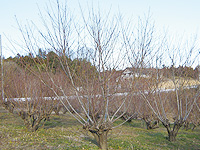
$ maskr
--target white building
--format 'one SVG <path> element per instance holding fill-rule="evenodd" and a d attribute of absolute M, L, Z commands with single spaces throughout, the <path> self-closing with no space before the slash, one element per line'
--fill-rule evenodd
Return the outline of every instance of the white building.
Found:
<path fill-rule="evenodd" d="M 133 72 L 133 69 L 131 68 L 126 68 L 123 72 L 121 76 L 122 79 L 132 79 L 134 77 L 138 78 L 139 77 L 146 78 L 150 78 L 150 75 L 148 73 L 140 72 L 142 73 L 137 72 Z"/>

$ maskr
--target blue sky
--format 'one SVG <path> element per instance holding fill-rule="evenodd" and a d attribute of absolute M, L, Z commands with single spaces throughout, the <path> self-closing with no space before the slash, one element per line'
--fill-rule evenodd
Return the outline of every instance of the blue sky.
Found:
<path fill-rule="evenodd" d="M 128 18 L 132 17 L 133 19 L 137 21 L 138 16 L 142 16 L 149 11 L 149 8 L 152 15 L 152 18 L 155 22 L 156 27 L 159 29 L 168 29 L 169 33 L 173 34 L 182 35 L 182 34 L 187 35 L 196 34 L 200 35 L 200 10 L 199 8 L 200 4 L 200 0 L 167 0 L 169 1 L 163 0 L 68 0 L 68 5 L 71 11 L 75 13 L 76 15 L 79 14 L 79 3 L 84 10 L 87 6 L 87 4 L 91 4 L 92 2 L 94 6 L 100 5 L 101 10 L 107 10 L 111 8 L 112 13 L 117 13 L 119 9 L 123 15 Z M 3 56 L 7 57 L 13 54 L 7 50 L 8 43 L 5 37 L 5 35 L 10 38 L 17 41 L 19 34 L 15 17 L 15 15 L 22 24 L 26 24 L 26 20 L 32 20 L 35 22 L 39 21 L 38 11 L 38 7 L 43 10 L 50 0 L 0 0 L 0 33 L 2 37 L 3 51 Z"/>

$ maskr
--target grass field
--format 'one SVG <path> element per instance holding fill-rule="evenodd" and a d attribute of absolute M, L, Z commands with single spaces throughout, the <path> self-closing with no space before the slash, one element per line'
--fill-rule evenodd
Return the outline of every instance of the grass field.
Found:
<path fill-rule="evenodd" d="M 68 114 L 53 115 L 50 117 L 50 121 L 45 123 L 37 132 L 28 132 L 26 128 L 23 125 L 23 120 L 16 115 L 9 113 L 0 106 L 0 149 L 3 150 L 16 149 L 39 150 L 48 149 L 52 150 L 56 149 L 61 150 L 65 149 L 70 150 L 80 150 L 84 149 L 97 150 L 98 148 L 91 134 L 83 130 L 81 125 L 73 118 Z M 124 125 L 109 132 L 108 141 L 108 145 L 109 149 L 123 150 L 140 149 L 153 149 L 151 150 L 160 149 L 193 149 L 195 150 L 200 149 L 200 127 L 198 127 L 193 131 L 190 130 L 186 131 L 181 129 L 177 137 L 177 141 L 172 143 L 167 140 L 167 134 L 166 129 L 161 126 L 154 130 L 146 130 L 144 122 L 139 120 L 135 120 L 131 123 L 125 123 Z M 120 120 L 115 124 L 119 124 L 121 122 Z"/>

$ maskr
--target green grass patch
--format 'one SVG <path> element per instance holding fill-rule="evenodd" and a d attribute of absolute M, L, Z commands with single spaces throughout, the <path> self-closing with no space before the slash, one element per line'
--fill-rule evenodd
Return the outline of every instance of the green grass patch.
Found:
<path fill-rule="evenodd" d="M 0 106 L 0 149 L 4 150 L 19 149 L 35 150 L 39 149 L 64 150 L 79 150 L 83 149 L 92 150 L 98 150 L 96 143 L 92 135 L 86 131 L 82 129 L 82 126 L 72 117 L 68 114 L 52 115 L 50 117 L 50 121 L 46 122 L 37 132 L 30 132 L 23 126 L 23 120 L 19 116 L 9 113 Z M 200 149 L 200 127 L 198 127 L 193 131 L 190 130 L 186 131 L 181 129 L 178 134 L 176 142 L 169 142 L 167 139 L 167 134 L 166 130 L 162 125 L 158 128 L 153 130 L 146 130 L 145 124 L 140 120 L 134 120 L 130 123 L 127 123 L 117 128 L 110 131 L 108 135 L 108 148 L 116 150 L 133 150 L 164 149 Z M 117 125 L 123 122 L 122 120 L 118 120 L 114 125 Z"/>

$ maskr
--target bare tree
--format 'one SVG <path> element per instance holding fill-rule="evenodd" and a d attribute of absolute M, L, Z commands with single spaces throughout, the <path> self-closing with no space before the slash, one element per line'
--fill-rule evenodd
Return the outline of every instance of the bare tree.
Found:
<path fill-rule="evenodd" d="M 184 129 L 187 130 L 191 129 L 193 131 L 196 127 L 200 125 L 200 118 L 199 120 L 200 116 L 200 111 L 198 110 L 198 106 L 196 105 L 191 112 L 190 116 L 188 117 L 183 126 L 184 126 Z"/>
<path fill-rule="evenodd" d="M 38 79 L 32 74 L 25 69 L 17 65 L 15 62 L 10 61 L 5 63 L 6 68 L 4 73 L 5 75 L 5 99 L 3 103 L 3 104 L 7 110 L 8 109 L 10 113 L 18 114 L 23 120 L 25 125 L 29 131 L 35 131 L 40 127 L 42 122 L 44 123 L 48 120 L 51 113 L 54 107 L 54 105 L 58 102 L 55 100 L 50 98 L 46 98 L 43 96 L 50 94 L 47 90 L 44 89 L 44 87 Z"/>
<path fill-rule="evenodd" d="M 167 129 L 170 141 L 174 141 L 179 129 L 187 119 L 192 111 L 197 100 L 199 96 L 199 90 L 195 87 L 199 84 L 195 79 L 193 84 L 191 86 L 191 78 L 194 78 L 193 72 L 189 72 L 194 69 L 184 70 L 178 70 L 174 67 L 181 65 L 186 69 L 191 66 L 195 64 L 197 59 L 199 56 L 199 50 L 195 46 L 194 42 L 190 48 L 188 43 L 184 45 L 179 40 L 176 44 L 172 46 L 167 42 L 167 38 L 165 34 L 161 36 L 155 31 L 154 24 L 151 23 L 151 18 L 148 14 L 144 21 L 139 18 L 139 23 L 136 29 L 137 32 L 129 32 L 130 26 L 126 27 L 127 30 L 123 32 L 126 50 L 127 50 L 130 67 L 129 69 L 132 73 L 131 80 L 129 80 L 130 88 L 136 95 L 140 93 L 143 99 L 144 99 L 150 110 L 147 114 L 143 112 L 143 118 L 148 121 L 151 120 L 152 112 L 156 119 L 157 117 Z M 162 75 L 164 74 L 161 68 L 163 65 L 172 66 L 168 72 L 167 76 Z M 170 83 L 172 86 L 162 85 L 166 83 L 166 84 Z"/>
<path fill-rule="evenodd" d="M 200 92 L 198 86 L 199 86 L 199 82 L 190 76 L 194 73 L 193 69 L 187 69 L 192 66 L 198 56 L 198 50 L 193 44 L 191 48 L 184 45 L 186 47 L 180 47 L 183 45 L 178 45 L 177 47 L 173 46 L 173 52 L 168 45 L 169 55 L 169 61 L 171 61 L 171 67 L 168 71 L 168 78 L 164 77 L 162 72 L 159 68 L 162 63 L 156 58 L 156 67 L 155 73 L 152 77 L 153 84 L 149 84 L 149 90 L 144 92 L 140 91 L 143 98 L 149 106 L 149 107 L 154 113 L 162 123 L 167 130 L 169 139 L 171 141 L 175 141 L 179 130 L 187 120 L 192 113 L 190 113 L 194 110 L 195 104 L 199 98 Z M 175 65 L 181 65 L 184 67 L 175 67 Z M 157 57 L 158 59 L 162 57 Z"/>
<path fill-rule="evenodd" d="M 127 88 L 131 90 L 134 95 L 131 106 L 129 109 L 135 112 L 138 116 L 140 118 L 144 120 L 147 126 L 147 130 L 148 129 L 158 128 L 158 122 L 157 116 L 154 115 L 151 109 L 149 109 L 147 105 L 141 98 L 139 93 L 141 91 L 145 93 L 149 90 L 149 85 L 153 86 L 155 81 L 151 77 L 155 75 L 156 68 L 154 68 L 156 56 L 162 57 L 162 53 L 161 55 L 165 41 L 165 34 L 161 36 L 156 32 L 155 25 L 151 18 L 150 12 L 143 18 L 139 17 L 137 26 L 131 26 L 131 24 L 123 25 L 122 23 L 123 29 L 123 37 L 128 60 L 127 64 L 129 67 L 127 69 L 130 75 L 126 74 L 123 78 L 127 80 L 126 82 Z"/>
<path fill-rule="evenodd" d="M 132 93 L 124 93 L 119 94 L 120 90 L 114 77 L 117 71 L 116 70 L 122 67 L 125 59 L 124 44 L 121 32 L 118 18 L 107 13 L 104 17 L 101 13 L 99 9 L 96 13 L 93 8 L 88 12 L 88 16 L 82 16 L 82 21 L 83 25 L 79 24 L 81 20 L 75 21 L 69 13 L 68 8 L 57 1 L 55 10 L 54 4 L 49 6 L 46 14 L 41 13 L 42 22 L 44 26 L 41 28 L 33 24 L 36 30 L 30 25 L 23 27 L 19 24 L 19 28 L 23 36 L 25 45 L 24 49 L 31 54 L 37 71 L 30 67 L 27 69 L 40 79 L 41 83 L 51 90 L 53 97 L 60 101 L 67 111 L 81 124 L 82 124 L 84 129 L 92 133 L 98 144 L 101 149 L 108 149 L 107 142 L 107 138 L 108 132 L 117 126 L 113 126 L 113 123 L 120 118 L 127 111 L 130 101 L 132 98 Z M 36 50 L 41 46 L 48 55 L 49 50 L 54 52 L 53 63 L 57 62 L 59 67 L 60 67 L 58 72 L 51 66 L 54 66 L 44 62 L 44 59 L 35 58 L 36 54 Z M 56 74 L 61 77 L 60 79 L 52 74 Z M 45 94 L 40 97 L 43 98 Z M 121 124 L 119 126 L 128 120 L 128 119 Z M 118 107 L 113 107 L 114 105 Z"/>

